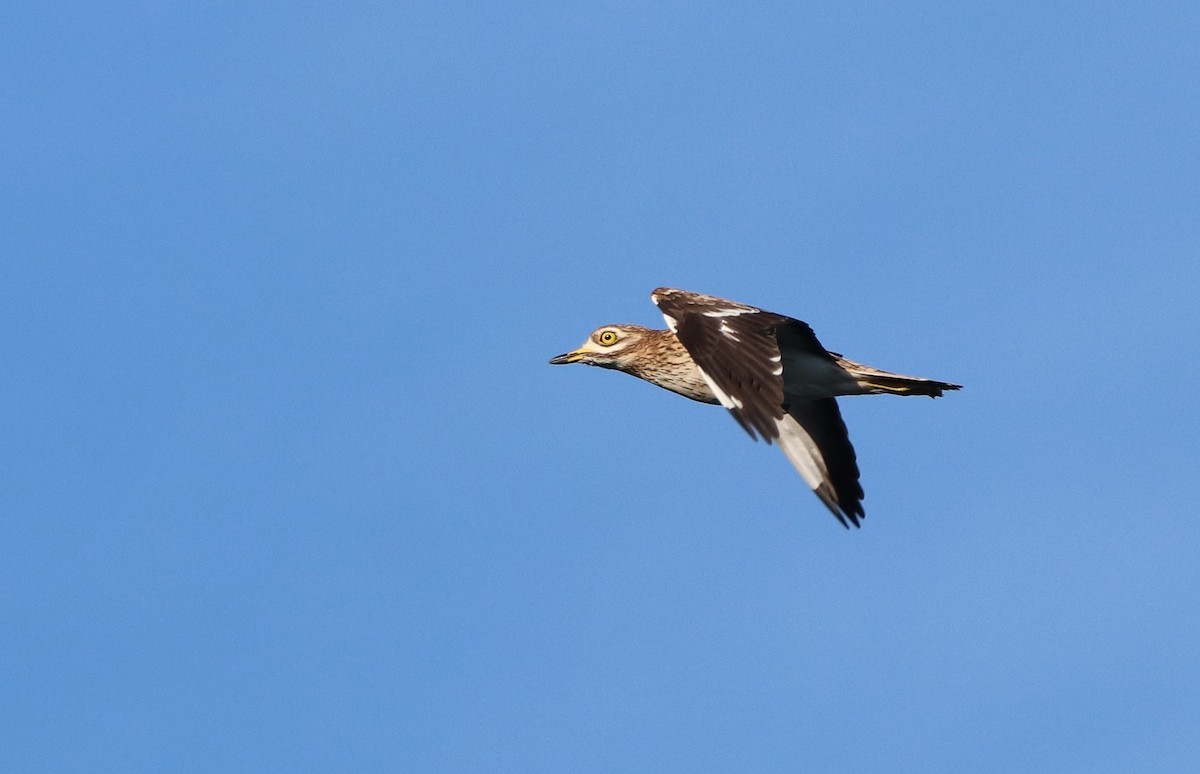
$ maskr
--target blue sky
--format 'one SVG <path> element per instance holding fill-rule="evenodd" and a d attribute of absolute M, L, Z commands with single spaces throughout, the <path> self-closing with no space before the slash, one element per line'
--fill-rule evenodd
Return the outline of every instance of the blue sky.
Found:
<path fill-rule="evenodd" d="M 0 757 L 5 771 L 914 771 L 1178 771 L 1200 768 L 1200 606 L 1196 399 L 1200 230 L 1200 14 L 1192 3 L 826 4 L 479 4 L 111 3 L 99 5 L 7 3 L 0 59 L 0 330 L 4 511 L 0 524 Z M 545 364 L 603 322 L 662 323 L 647 294 L 661 284 L 718 294 L 808 320 L 828 347 L 880 367 L 962 382 L 966 389 L 936 402 L 883 396 L 841 402 L 862 465 L 868 517 L 861 531 L 843 531 L 776 450 L 752 444 L 729 417 L 615 373 Z"/>

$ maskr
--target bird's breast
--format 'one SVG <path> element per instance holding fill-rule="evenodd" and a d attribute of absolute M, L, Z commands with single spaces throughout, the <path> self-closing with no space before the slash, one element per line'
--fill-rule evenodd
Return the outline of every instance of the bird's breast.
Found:
<path fill-rule="evenodd" d="M 718 400 L 693 361 L 689 358 L 673 358 L 660 360 L 653 369 L 637 367 L 628 370 L 631 374 L 663 388 L 697 401 L 712 404 L 719 404 Z"/>

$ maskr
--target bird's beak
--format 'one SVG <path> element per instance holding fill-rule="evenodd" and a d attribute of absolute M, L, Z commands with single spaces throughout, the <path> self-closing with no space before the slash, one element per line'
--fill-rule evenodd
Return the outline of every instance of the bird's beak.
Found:
<path fill-rule="evenodd" d="M 568 364 L 578 362 L 583 359 L 584 353 L 579 350 L 575 350 L 555 357 L 549 360 L 549 364 Z"/>

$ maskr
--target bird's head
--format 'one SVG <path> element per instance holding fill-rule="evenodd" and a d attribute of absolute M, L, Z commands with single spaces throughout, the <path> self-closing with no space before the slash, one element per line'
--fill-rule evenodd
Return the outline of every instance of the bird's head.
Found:
<path fill-rule="evenodd" d="M 650 329 L 634 325 L 607 325 L 593 331 L 583 345 L 572 351 L 552 358 L 548 363 L 555 364 L 582 363 L 589 365 L 626 370 L 630 363 L 637 358 L 639 345 L 654 332 Z"/>

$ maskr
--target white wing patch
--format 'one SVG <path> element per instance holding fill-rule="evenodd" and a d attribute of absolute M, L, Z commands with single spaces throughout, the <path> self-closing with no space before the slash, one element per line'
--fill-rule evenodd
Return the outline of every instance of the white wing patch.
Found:
<path fill-rule="evenodd" d="M 825 489 L 832 495 L 832 490 L 828 480 L 828 472 L 820 449 L 811 437 L 791 415 L 785 415 L 776 421 L 779 433 L 778 444 L 785 455 L 812 489 L 828 502 L 827 496 L 821 493 Z"/>
<path fill-rule="evenodd" d="M 733 317 L 758 312 L 758 309 L 749 307 L 723 307 L 725 308 L 712 309 L 704 311 L 701 314 L 706 317 L 714 318 Z"/>
<path fill-rule="evenodd" d="M 739 344 L 741 341 L 735 330 L 728 325 L 727 321 L 721 320 L 719 327 L 719 331 L 732 341 Z"/>

